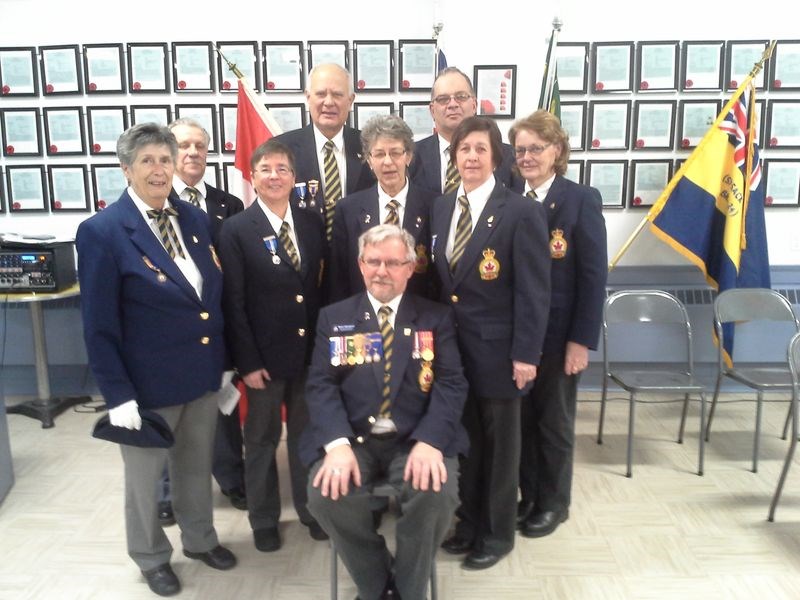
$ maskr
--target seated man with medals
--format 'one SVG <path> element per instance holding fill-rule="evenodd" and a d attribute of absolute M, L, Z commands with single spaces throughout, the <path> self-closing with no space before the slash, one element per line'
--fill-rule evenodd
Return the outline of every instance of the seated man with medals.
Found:
<path fill-rule="evenodd" d="M 460 419 L 467 392 L 451 309 L 405 292 L 415 268 L 414 237 L 396 225 L 382 224 L 364 232 L 359 239 L 359 265 L 367 291 L 321 309 L 306 390 L 310 421 L 301 439 L 301 459 L 311 465 L 308 488 L 308 509 L 330 536 L 363 599 L 386 598 L 398 593 L 405 600 L 425 599 L 433 556 L 447 531 L 457 504 L 458 454 L 465 454 L 469 443 Z M 372 520 L 371 502 L 373 485 L 386 482 L 396 488 L 401 514 L 396 523 L 397 549 L 393 558 Z"/>

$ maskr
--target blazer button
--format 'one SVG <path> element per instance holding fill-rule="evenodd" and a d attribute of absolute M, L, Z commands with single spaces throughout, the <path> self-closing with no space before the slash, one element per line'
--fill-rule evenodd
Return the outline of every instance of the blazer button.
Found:
<path fill-rule="evenodd" d="M 301 303 L 305 300 L 304 299 L 303 295 L 299 294 L 295 297 L 297 303 Z"/>
<path fill-rule="evenodd" d="M 205 336 L 200 339 L 201 344 L 206 345 L 208 345 L 210 342 L 210 338 L 206 336 Z"/>
<path fill-rule="evenodd" d="M 362 444 L 364 443 L 364 439 L 363 436 L 357 436 L 355 439 L 356 442 L 360 444 Z"/>
<path fill-rule="evenodd" d="M 377 419 L 373 416 L 371 416 L 368 418 L 368 422 L 371 424 L 375 424 L 376 420 Z"/>
<path fill-rule="evenodd" d="M 200 316 L 201 320 L 208 320 L 210 316 L 208 312 L 201 312 L 199 316 Z"/>
<path fill-rule="evenodd" d="M 297 330 L 297 332 L 300 337 L 304 337 L 306 332 L 306 330 L 302 328 L 301 328 Z"/>
<path fill-rule="evenodd" d="M 457 303 L 459 300 L 458 296 L 454 294 L 450 296 L 452 297 L 450 298 L 452 303 Z"/>

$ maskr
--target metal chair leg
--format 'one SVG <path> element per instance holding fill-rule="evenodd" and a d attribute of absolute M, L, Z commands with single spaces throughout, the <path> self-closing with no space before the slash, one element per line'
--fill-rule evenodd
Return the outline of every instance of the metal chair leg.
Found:
<path fill-rule="evenodd" d="M 604 373 L 603 380 L 602 392 L 601 397 L 601 402 L 599 422 L 597 444 L 602 444 L 602 440 L 606 405 L 606 399 L 608 383 L 608 379 L 607 374 Z"/>
<path fill-rule="evenodd" d="M 711 406 L 709 411 L 707 423 L 706 422 L 705 441 L 708 442 L 710 437 L 711 426 L 717 403 L 721 385 L 722 373 L 720 372 L 717 377 L 715 387 L 714 394 L 712 400 Z"/>
<path fill-rule="evenodd" d="M 627 468 L 626 477 L 631 478 L 632 476 L 632 452 L 634 429 L 635 403 L 635 395 L 631 392 L 629 403 L 629 416 L 628 433 L 627 456 Z"/>
<path fill-rule="evenodd" d="M 330 542 L 331 552 L 331 562 L 330 569 L 331 567 L 330 582 L 331 592 L 330 594 L 331 600 L 338 600 L 338 568 L 337 551 L 332 541 Z"/>
<path fill-rule="evenodd" d="M 685 427 L 685 424 L 687 416 L 689 401 L 689 393 L 685 394 L 680 425 L 678 439 L 678 443 L 681 444 L 683 443 Z"/>
<path fill-rule="evenodd" d="M 781 439 L 785 441 L 791 421 L 793 407 L 793 403 L 791 400 L 789 404 L 789 409 L 786 416 L 782 432 Z"/>
<path fill-rule="evenodd" d="M 763 394 L 760 390 L 757 394 L 756 411 L 756 416 L 753 447 L 752 468 L 752 473 L 757 473 L 758 467 L 758 460 L 761 424 L 763 399 Z"/>
<path fill-rule="evenodd" d="M 700 394 L 700 415 L 699 438 L 698 476 L 704 476 L 704 454 L 705 450 L 704 443 L 705 443 L 704 436 L 705 422 L 706 404 L 705 395 L 702 391 Z"/>
<path fill-rule="evenodd" d="M 793 461 L 798 439 L 798 414 L 797 416 L 798 402 L 797 393 L 795 390 L 792 396 L 790 412 L 792 437 L 777 486 L 771 502 L 768 517 L 768 522 L 774 522 L 775 512 L 782 493 L 783 487 L 790 467 Z"/>
<path fill-rule="evenodd" d="M 431 600 L 438 600 L 437 572 L 436 567 L 436 561 L 435 554 L 431 566 L 430 588 L 431 594 Z"/>

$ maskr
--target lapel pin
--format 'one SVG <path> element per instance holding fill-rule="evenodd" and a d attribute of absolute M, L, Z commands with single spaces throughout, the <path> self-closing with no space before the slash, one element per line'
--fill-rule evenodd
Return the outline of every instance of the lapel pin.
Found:
<path fill-rule="evenodd" d="M 554 202 L 550 204 L 550 208 L 553 209 L 555 208 L 555 204 Z"/>
<path fill-rule="evenodd" d="M 365 312 L 364 315 L 364 320 L 370 320 L 370 316 L 369 312 Z"/>
<path fill-rule="evenodd" d="M 421 227 L 422 222 L 422 218 L 421 216 L 417 216 L 416 221 L 416 227 L 419 228 Z"/>
<path fill-rule="evenodd" d="M 494 219 L 494 217 L 495 216 L 491 215 L 487 218 L 487 225 L 488 227 L 492 227 Z"/>
<path fill-rule="evenodd" d="M 411 329 L 409 328 L 404 328 L 403 332 L 405 336 L 410 336 L 411 334 Z"/>
<path fill-rule="evenodd" d="M 371 220 L 371 215 L 366 213 L 364 223 L 367 224 L 369 224 Z"/>
<path fill-rule="evenodd" d="M 196 244 L 198 243 L 198 239 L 194 234 L 192 237 L 193 242 Z"/>

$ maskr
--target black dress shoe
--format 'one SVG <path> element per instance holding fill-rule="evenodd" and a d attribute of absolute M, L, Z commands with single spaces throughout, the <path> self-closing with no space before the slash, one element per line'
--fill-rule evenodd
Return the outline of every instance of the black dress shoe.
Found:
<path fill-rule="evenodd" d="M 227 490 L 222 490 L 223 495 L 227 497 L 233 507 L 239 510 L 247 510 L 247 501 L 245 491 L 241 488 L 238 487 Z"/>
<path fill-rule="evenodd" d="M 554 532 L 557 528 L 559 524 L 567 520 L 569 514 L 567 509 L 559 511 L 544 511 L 533 514 L 526 520 L 520 528 L 520 532 L 524 537 L 533 538 L 544 537 Z"/>
<path fill-rule="evenodd" d="M 208 566 L 215 569 L 222 570 L 227 570 L 231 569 L 237 564 L 237 560 L 234 554 L 230 550 L 218 544 L 216 547 L 206 552 L 191 552 L 185 549 L 183 552 L 186 557 L 194 559 L 200 560 Z"/>
<path fill-rule="evenodd" d="M 493 566 L 503 558 L 504 554 L 495 554 L 488 552 L 475 550 L 471 552 L 467 555 L 462 563 L 461 568 L 468 570 L 481 570 L 489 568 Z"/>
<path fill-rule="evenodd" d="M 255 529 L 253 532 L 255 547 L 262 552 L 268 552 L 277 551 L 281 546 L 281 540 L 277 526 L 268 528 Z"/>
<path fill-rule="evenodd" d="M 517 512 L 516 525 L 517 529 L 520 529 L 525 521 L 529 518 L 534 509 L 534 502 L 524 501 L 526 500 L 522 500 L 518 503 Z"/>
<path fill-rule="evenodd" d="M 463 554 L 472 551 L 473 541 L 462 537 L 456 534 L 447 539 L 441 544 L 441 548 L 450 554 Z"/>
<path fill-rule="evenodd" d="M 309 534 L 311 538 L 317 541 L 324 541 L 329 539 L 329 537 L 319 524 L 318 522 L 314 521 L 304 525 L 309 528 Z"/>
<path fill-rule="evenodd" d="M 167 563 L 146 571 L 142 570 L 142 573 L 145 578 L 148 585 L 152 592 L 161 596 L 172 596 L 178 594 L 181 590 L 181 585 L 179 580 L 172 569 L 169 563 Z"/>
<path fill-rule="evenodd" d="M 160 501 L 158 504 L 158 518 L 159 524 L 163 527 L 174 525 L 176 522 L 173 511 L 172 506 L 170 501 Z"/>
<path fill-rule="evenodd" d="M 400 596 L 395 583 L 394 576 L 390 576 L 390 577 L 385 586 L 385 587 L 380 596 L 380 600 L 400 600 Z M 356 596 L 355 600 L 361 600 L 360 596 Z"/>

